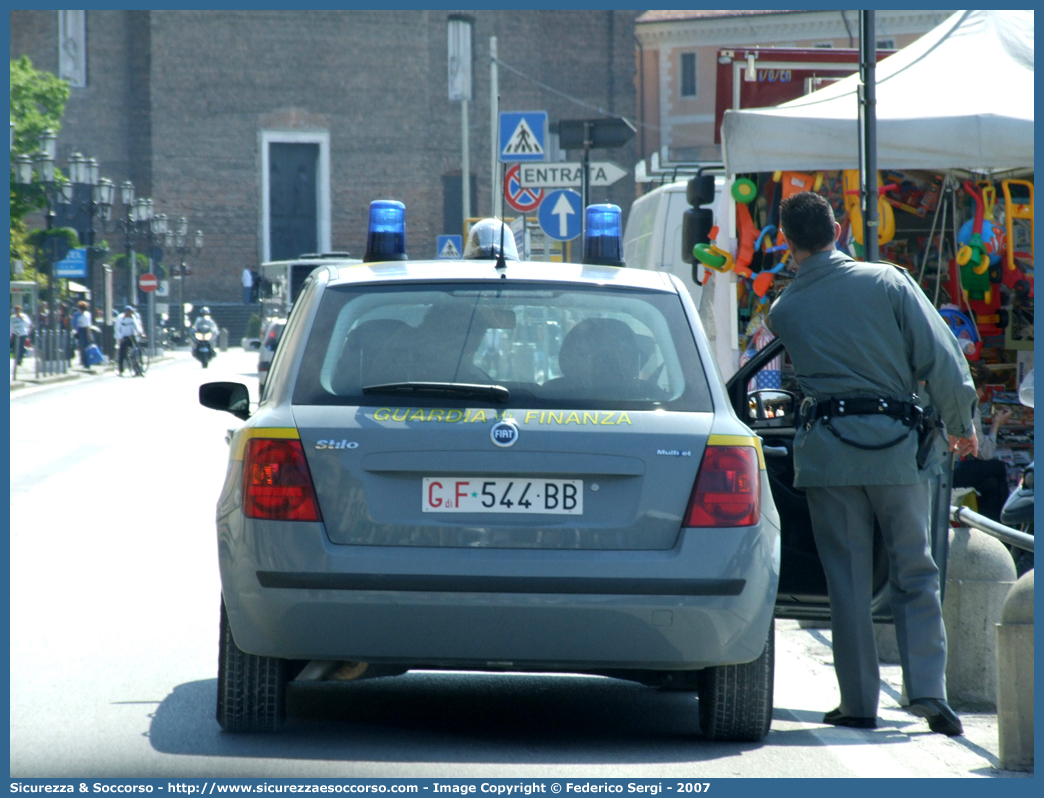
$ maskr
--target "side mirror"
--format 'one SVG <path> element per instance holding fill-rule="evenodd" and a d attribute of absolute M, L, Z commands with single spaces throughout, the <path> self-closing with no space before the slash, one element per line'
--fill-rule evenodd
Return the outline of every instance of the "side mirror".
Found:
<path fill-rule="evenodd" d="M 796 396 L 788 391 L 769 389 L 762 389 L 748 393 L 748 416 L 751 421 L 768 422 L 780 426 L 792 426 L 795 422 Z"/>
<path fill-rule="evenodd" d="M 245 384 L 231 382 L 214 382 L 202 384 L 199 389 L 199 400 L 201 405 L 208 408 L 228 412 L 242 420 L 246 420 L 250 414 L 249 390 Z"/>

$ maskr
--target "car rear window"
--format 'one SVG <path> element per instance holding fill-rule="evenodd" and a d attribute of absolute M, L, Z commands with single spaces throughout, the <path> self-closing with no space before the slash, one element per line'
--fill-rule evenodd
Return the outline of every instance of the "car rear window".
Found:
<path fill-rule="evenodd" d="M 623 409 L 658 409 L 707 412 L 713 409 L 704 370 L 679 297 L 671 293 L 600 286 L 541 284 L 495 288 L 488 284 L 439 284 L 400 286 L 337 286 L 326 289 L 308 340 L 293 395 L 293 404 L 381 406 L 391 399 L 373 391 L 373 386 L 410 382 L 500 385 L 511 393 L 506 406 Z M 410 403 L 437 406 L 476 404 L 475 400 L 413 397 Z"/>

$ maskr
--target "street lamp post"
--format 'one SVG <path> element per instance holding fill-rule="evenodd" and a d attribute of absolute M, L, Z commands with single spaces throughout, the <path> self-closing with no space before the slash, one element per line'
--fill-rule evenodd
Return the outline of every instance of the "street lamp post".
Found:
<path fill-rule="evenodd" d="M 191 273 L 191 268 L 185 264 L 186 255 L 190 253 L 199 256 L 203 247 L 203 233 L 200 229 L 196 231 L 190 244 L 188 234 L 188 219 L 183 216 L 178 219 L 175 230 L 168 232 L 165 243 L 168 249 L 174 248 L 178 254 L 178 264 L 171 267 L 171 273 L 178 282 L 178 295 L 177 336 L 180 342 L 186 325 L 184 317 L 184 285 L 185 277 Z"/>

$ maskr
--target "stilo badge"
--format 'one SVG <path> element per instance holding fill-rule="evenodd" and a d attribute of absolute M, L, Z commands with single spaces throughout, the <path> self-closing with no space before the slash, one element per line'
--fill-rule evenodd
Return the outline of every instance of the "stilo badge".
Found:
<path fill-rule="evenodd" d="M 513 445 L 519 439 L 519 429 L 513 421 L 506 420 L 498 422 L 492 426 L 490 434 L 491 440 L 496 446 L 505 448 Z"/>

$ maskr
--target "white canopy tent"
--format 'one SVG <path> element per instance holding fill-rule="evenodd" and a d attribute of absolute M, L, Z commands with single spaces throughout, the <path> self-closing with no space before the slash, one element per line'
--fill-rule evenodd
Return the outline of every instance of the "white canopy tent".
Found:
<path fill-rule="evenodd" d="M 1034 11 L 957 11 L 942 24 L 902 50 L 879 62 L 876 71 L 878 162 L 879 168 L 910 169 L 1000 169 L 1033 167 L 1034 132 Z M 859 157 L 857 85 L 858 73 L 813 93 L 775 107 L 725 112 L 722 132 L 724 161 L 729 174 L 794 170 L 856 169 Z"/>

